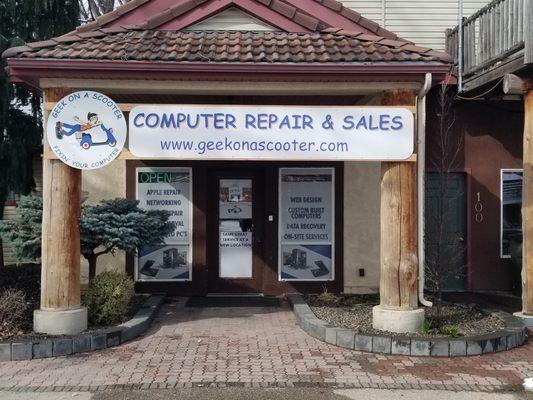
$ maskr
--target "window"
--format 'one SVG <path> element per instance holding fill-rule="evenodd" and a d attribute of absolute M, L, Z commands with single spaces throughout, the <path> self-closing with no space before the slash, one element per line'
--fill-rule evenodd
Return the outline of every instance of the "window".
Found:
<path fill-rule="evenodd" d="M 501 171 L 501 239 L 500 254 L 501 258 L 511 258 L 511 244 L 514 239 L 521 241 L 522 231 L 522 218 L 521 214 L 522 198 L 523 169 L 505 169 Z"/>
<path fill-rule="evenodd" d="M 334 168 L 281 168 L 279 178 L 279 280 L 308 281 L 334 281 Z"/>
<path fill-rule="evenodd" d="M 159 167 L 157 168 L 136 168 L 136 197 L 139 202 L 139 207 L 148 210 L 166 210 L 170 212 L 169 221 L 175 225 L 175 231 L 165 239 L 163 245 L 140 248 L 135 259 L 135 277 L 137 281 L 192 281 L 192 168 Z"/>

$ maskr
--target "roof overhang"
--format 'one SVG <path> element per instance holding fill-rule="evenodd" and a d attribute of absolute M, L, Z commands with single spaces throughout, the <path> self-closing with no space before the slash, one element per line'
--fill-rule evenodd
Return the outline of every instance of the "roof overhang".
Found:
<path fill-rule="evenodd" d="M 40 80 L 44 78 L 136 80 L 218 81 L 306 81 L 387 82 L 423 82 L 427 73 L 433 73 L 435 82 L 444 80 L 450 73 L 450 65 L 442 63 L 381 63 L 299 64 L 235 63 L 210 63 L 206 62 L 188 63 L 131 61 L 56 60 L 48 59 L 9 58 L 7 62 L 7 71 L 12 81 L 40 88 Z"/>

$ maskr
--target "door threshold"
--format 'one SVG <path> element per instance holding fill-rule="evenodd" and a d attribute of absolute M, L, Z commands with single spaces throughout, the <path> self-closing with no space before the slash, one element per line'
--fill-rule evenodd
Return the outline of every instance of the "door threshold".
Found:
<path fill-rule="evenodd" d="M 209 293 L 205 295 L 207 296 L 205 297 L 264 297 L 264 293 Z"/>

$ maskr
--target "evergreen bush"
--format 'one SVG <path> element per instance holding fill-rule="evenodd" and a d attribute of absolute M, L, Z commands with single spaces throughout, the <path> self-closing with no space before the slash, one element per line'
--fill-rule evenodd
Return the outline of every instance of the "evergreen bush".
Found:
<path fill-rule="evenodd" d="M 0 234 L 11 242 L 18 260 L 36 260 L 40 258 L 41 254 L 42 207 L 42 199 L 36 195 L 30 195 L 28 196 L 22 196 L 19 201 L 17 207 L 17 218 L 12 220 L 6 220 L 0 221 Z"/>
<path fill-rule="evenodd" d="M 10 336 L 16 334 L 26 328 L 27 323 L 27 313 L 29 309 L 29 305 L 26 300 L 26 297 L 23 291 L 16 289 L 11 288 L 5 289 L 0 293 L 0 337 L 5 336 Z"/>
<path fill-rule="evenodd" d="M 138 207 L 138 201 L 127 199 L 118 198 L 110 200 L 104 200 L 96 205 L 83 205 L 80 219 L 80 237 L 81 253 L 87 260 L 89 264 L 89 279 L 95 278 L 97 261 L 99 256 L 121 250 L 133 253 L 139 248 L 145 246 L 155 246 L 163 243 L 165 237 L 171 234 L 176 227 L 169 219 L 170 213 L 165 210 L 144 210 Z M 38 260 L 41 255 L 41 249 L 42 199 L 35 195 L 22 197 L 17 208 L 17 218 L 9 221 L 0 221 L 0 235 L 11 241 L 19 260 Z"/>
<path fill-rule="evenodd" d="M 89 323 L 92 325 L 111 325 L 123 322 L 125 316 L 127 316 L 133 301 L 134 295 L 134 282 L 130 277 L 122 273 L 108 271 L 100 274 L 92 280 L 84 297 L 83 301 L 88 310 Z"/>

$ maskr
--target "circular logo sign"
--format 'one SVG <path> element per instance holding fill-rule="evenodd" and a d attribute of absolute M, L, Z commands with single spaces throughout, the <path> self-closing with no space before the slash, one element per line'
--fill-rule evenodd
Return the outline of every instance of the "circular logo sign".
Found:
<path fill-rule="evenodd" d="M 96 169 L 107 165 L 119 155 L 125 144 L 127 133 L 127 127 L 125 117 L 115 102 L 106 95 L 91 91 L 80 91 L 70 94 L 59 101 L 49 115 L 47 126 L 47 137 L 49 145 L 58 158 L 66 164 L 77 169 Z"/>

